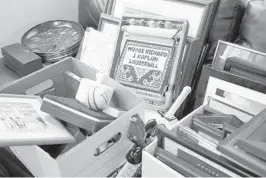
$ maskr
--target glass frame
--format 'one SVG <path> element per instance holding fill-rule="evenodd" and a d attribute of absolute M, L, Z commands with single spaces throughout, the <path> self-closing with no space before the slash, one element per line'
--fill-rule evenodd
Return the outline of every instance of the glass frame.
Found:
<path fill-rule="evenodd" d="M 210 6 L 215 2 L 212 0 L 177 0 L 179 1 L 173 0 L 159 0 L 166 3 L 173 3 L 177 4 L 178 3 L 182 6 L 186 5 L 192 10 L 186 10 L 186 12 L 196 11 L 195 10 L 195 8 L 204 8 L 200 11 L 202 12 L 201 14 L 196 16 L 194 15 L 189 18 L 190 17 L 183 14 L 176 14 L 171 17 L 172 18 L 178 17 L 180 19 L 187 19 L 190 24 L 190 29 L 192 30 L 193 29 L 191 24 L 190 22 L 197 17 L 201 20 L 197 20 L 194 22 L 200 22 L 198 23 L 198 27 L 193 31 L 195 32 L 189 31 L 188 37 L 189 36 L 195 38 L 199 38 L 205 35 L 201 34 L 205 31 L 206 33 L 206 23 L 211 17 L 212 13 L 210 13 L 210 11 L 212 7 Z M 123 6 L 124 6 L 127 0 L 108 0 L 105 11 L 106 14 L 112 15 L 117 17 L 121 19 L 123 11 Z M 163 14 L 168 14 L 169 8 L 166 8 L 164 12 L 162 13 L 156 14 L 148 11 L 153 11 L 157 13 L 156 8 L 158 8 L 158 4 L 154 3 L 150 3 L 149 6 L 145 7 L 142 4 L 141 11 L 138 9 L 134 9 L 134 11 L 130 11 L 130 12 L 125 14 L 126 16 L 135 15 L 137 14 L 135 13 L 141 13 L 137 15 L 148 15 L 152 17 L 158 16 L 161 17 L 165 15 Z M 136 7 L 140 8 L 139 4 L 135 1 Z M 138 0 L 142 2 L 143 4 L 144 0 Z M 174 10 L 175 12 L 179 12 L 175 9 Z M 174 4 L 172 7 L 176 7 Z M 148 9 L 144 11 L 144 8 Z M 161 10 L 165 8 L 160 8 Z M 147 0 L 150 1 L 152 0 Z M 186 14 L 189 15 L 191 14 Z"/>
<path fill-rule="evenodd" d="M 266 53 L 264 53 L 248 48 L 241 46 L 237 44 L 232 43 L 219 40 L 217 45 L 213 60 L 212 67 L 213 67 L 220 70 L 224 70 L 226 60 L 231 57 L 236 57 L 244 61 L 243 62 L 243 63 L 247 63 L 251 65 L 257 66 L 259 68 L 266 66 Z M 266 67 L 263 69 L 266 70 Z"/>

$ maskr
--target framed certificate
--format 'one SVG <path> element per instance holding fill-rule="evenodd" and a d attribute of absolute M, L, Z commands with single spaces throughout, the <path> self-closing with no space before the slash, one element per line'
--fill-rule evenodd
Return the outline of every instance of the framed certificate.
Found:
<path fill-rule="evenodd" d="M 202 1 L 204 0 L 187 0 L 189 1 L 181 0 L 134 0 L 135 1 L 129 0 L 109 0 L 107 4 L 106 13 L 114 16 L 120 18 L 123 16 L 138 15 L 149 17 L 160 17 L 173 18 L 184 19 L 188 20 L 189 25 L 189 29 L 188 36 L 195 38 L 199 38 L 200 36 L 204 36 L 204 29 L 209 26 L 206 23 L 212 14 L 211 10 L 213 5 L 213 0 Z"/>
<path fill-rule="evenodd" d="M 153 110 L 165 110 L 170 107 L 175 97 L 175 93 L 179 88 L 179 84 L 176 83 L 181 77 L 181 72 L 184 46 L 188 28 L 185 20 L 168 20 L 160 18 L 146 18 L 138 16 L 123 16 L 120 30 L 116 46 L 113 64 L 111 69 L 110 76 L 123 85 L 130 88 L 139 95 L 143 97 L 150 105 Z"/>

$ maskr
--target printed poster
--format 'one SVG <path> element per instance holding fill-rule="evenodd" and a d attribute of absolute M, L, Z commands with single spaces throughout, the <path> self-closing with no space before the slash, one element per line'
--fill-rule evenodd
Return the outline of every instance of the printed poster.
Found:
<path fill-rule="evenodd" d="M 134 88 L 156 93 L 162 94 L 168 78 L 171 67 L 172 61 L 172 46 L 135 41 L 131 40 L 127 40 L 124 47 L 121 57 L 115 71 L 114 76 L 115 80 L 124 85 L 128 87 Z"/>

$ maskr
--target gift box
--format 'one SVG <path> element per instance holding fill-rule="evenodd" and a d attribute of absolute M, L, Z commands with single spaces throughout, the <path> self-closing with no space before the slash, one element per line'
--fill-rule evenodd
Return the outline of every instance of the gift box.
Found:
<path fill-rule="evenodd" d="M 86 176 L 103 177 L 108 175 L 125 161 L 126 154 L 132 146 L 132 144 L 127 137 L 127 130 L 129 126 L 129 120 L 132 116 L 138 114 L 142 119 L 144 116 L 144 101 L 140 98 L 115 81 L 108 77 L 103 77 L 101 83 L 114 89 L 114 92 L 111 103 L 116 107 L 127 111 L 97 132 L 90 136 L 89 136 L 83 141 L 66 152 L 55 158 L 50 155 L 40 147 L 36 145 L 32 146 L 20 146 L 10 147 L 13 152 L 33 174 L 35 176 L 56 176 L 81 177 Z M 0 88 L 0 93 L 19 94 L 24 94 L 30 88 L 35 88 L 41 83 L 45 83 L 45 81 L 53 81 L 48 83 L 52 84 L 53 92 L 56 96 L 68 97 L 69 92 L 64 82 L 64 75 L 63 71 L 69 71 L 83 78 L 87 78 L 92 80 L 96 80 L 97 71 L 85 64 L 73 58 L 69 58 L 51 65 L 27 76 L 11 83 Z M 115 143 L 103 150 L 102 149 L 103 145 L 105 145 L 111 140 L 115 140 Z"/>
<path fill-rule="evenodd" d="M 191 128 L 193 124 L 193 119 L 195 115 L 202 114 L 206 111 L 206 109 L 221 113 L 222 114 L 229 114 L 234 115 L 245 123 L 251 119 L 256 115 L 266 108 L 266 95 L 262 93 L 225 81 L 212 77 L 210 76 L 206 91 L 203 104 L 196 109 L 185 117 L 171 128 L 170 127 L 171 133 L 176 136 L 179 126 L 183 128 L 186 127 Z M 175 170 L 168 165 L 156 158 L 156 152 L 161 141 L 157 139 L 148 146 L 143 150 L 142 173 L 142 177 L 186 177 Z M 198 160 L 201 160 L 201 164 L 196 164 L 196 166 L 204 167 L 212 172 L 213 168 L 220 171 L 224 174 L 228 175 L 231 177 L 241 177 L 239 174 L 232 171 L 218 163 L 213 161 L 205 155 L 200 154 L 181 144 L 169 137 L 164 137 L 163 141 L 164 149 L 165 150 L 176 156 L 176 155 L 180 153 L 180 150 L 188 153 Z M 225 158 L 247 170 L 249 175 L 250 172 L 255 173 L 247 167 L 242 164 L 242 163 L 232 159 L 221 153 L 218 154 L 225 156 Z M 204 143 L 199 141 L 198 144 L 203 145 Z"/>
<path fill-rule="evenodd" d="M 4 57 L 4 61 L 5 65 L 6 65 L 17 73 L 21 76 L 24 76 L 29 74 L 42 68 L 42 58 L 36 54 L 31 52 L 30 50 L 23 45 L 18 43 L 17 43 L 2 48 L 2 53 Z"/>

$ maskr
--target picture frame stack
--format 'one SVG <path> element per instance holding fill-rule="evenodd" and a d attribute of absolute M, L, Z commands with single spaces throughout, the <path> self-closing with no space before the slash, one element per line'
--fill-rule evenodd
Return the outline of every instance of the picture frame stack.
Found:
<path fill-rule="evenodd" d="M 180 66 L 181 74 L 178 78 L 173 99 L 177 97 L 185 86 L 192 86 L 195 73 L 201 64 L 207 49 L 207 46 L 205 46 L 205 41 L 208 31 L 209 31 L 214 14 L 216 2 L 218 1 L 214 0 L 203 1 L 201 0 L 191 0 L 187 1 L 181 0 L 176 1 L 170 0 L 156 0 L 156 2 L 151 0 L 139 0 L 133 1 L 125 0 L 121 1 L 113 0 L 108 0 L 105 10 L 105 14 L 102 17 L 103 21 L 107 20 L 109 24 L 115 24 L 116 21 L 116 27 L 118 27 L 118 19 L 122 19 L 123 17 L 138 16 L 148 18 L 178 19 L 183 19 L 188 21 L 188 35 L 186 38 L 181 61 Z M 110 31 L 112 27 L 110 25 L 103 27 L 102 19 L 100 21 L 98 29 L 108 31 Z M 186 103 L 184 103 L 182 107 L 178 110 L 181 112 L 185 108 Z M 191 11 L 195 12 L 191 16 Z M 180 115 L 177 112 L 176 116 Z M 107 18 L 106 18 L 108 14 L 110 16 Z M 107 27 L 110 30 L 106 30 Z M 118 56 L 115 53 L 114 56 Z"/>

